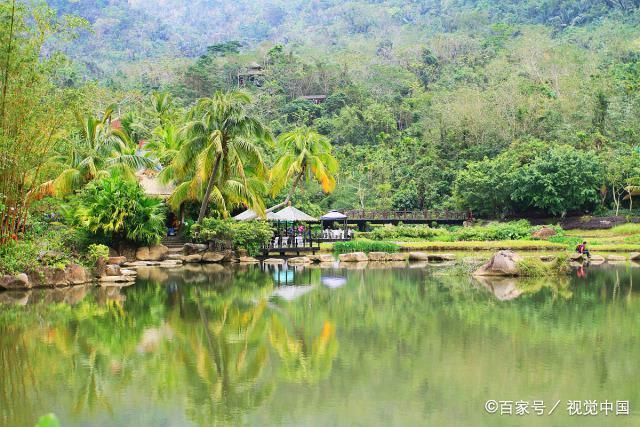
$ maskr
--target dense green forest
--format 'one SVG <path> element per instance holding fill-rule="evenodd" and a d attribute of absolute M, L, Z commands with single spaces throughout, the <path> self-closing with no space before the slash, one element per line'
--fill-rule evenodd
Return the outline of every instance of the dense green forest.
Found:
<path fill-rule="evenodd" d="M 80 189 L 100 173 L 86 173 L 77 148 L 82 140 L 96 152 L 82 154 L 98 172 L 162 164 L 182 192 L 173 198 L 175 204 L 202 199 L 206 186 L 195 187 L 193 177 L 211 172 L 213 165 L 182 164 L 182 176 L 174 175 L 176 154 L 183 150 L 193 115 L 208 114 L 200 99 L 239 89 L 248 96 L 239 111 L 258 121 L 266 133 L 254 147 L 261 157 L 242 163 L 254 180 L 244 182 L 244 197 L 219 194 L 228 215 L 265 196 L 265 207 L 295 195 L 295 202 L 315 214 L 330 208 L 463 209 L 485 218 L 515 215 L 561 215 L 629 209 L 640 184 L 640 93 L 640 0 L 557 0 L 535 1 L 494 0 L 358 1 L 191 1 L 122 1 L 51 0 L 47 3 L 17 2 L 24 20 L 24 51 L 35 48 L 38 55 L 29 57 L 36 73 L 51 111 L 41 111 L 40 129 L 24 130 L 17 140 L 45 139 L 49 145 L 36 155 L 22 186 L 32 192 L 64 195 Z M 320 177 L 299 183 L 293 172 L 284 170 L 276 192 L 267 181 L 270 167 L 281 160 L 282 150 L 268 141 L 291 132 L 305 132 L 332 148 L 340 166 L 326 175 L 337 182 L 329 184 Z M 87 123 L 102 131 L 105 142 L 119 138 L 121 147 L 99 160 L 96 138 L 87 137 Z M 12 1 L 2 2 L 2 57 L 11 58 L 10 25 Z M 134 149 L 148 143 L 150 154 L 142 155 Z M 236 179 L 228 174 L 226 183 L 234 187 Z M 33 30 L 34 22 L 40 22 L 44 31 Z M 114 119 L 124 129 L 110 129 Z M 4 70 L 14 71 L 8 58 Z"/>

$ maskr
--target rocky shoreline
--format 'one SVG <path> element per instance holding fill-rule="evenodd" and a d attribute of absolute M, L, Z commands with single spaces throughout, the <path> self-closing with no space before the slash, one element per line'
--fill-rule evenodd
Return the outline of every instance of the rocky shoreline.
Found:
<path fill-rule="evenodd" d="M 262 260 L 249 256 L 246 251 L 216 250 L 205 244 L 187 243 L 182 247 L 170 249 L 162 245 L 148 247 L 128 248 L 118 251 L 111 249 L 109 258 L 101 260 L 92 269 L 76 264 L 70 264 L 63 268 L 44 266 L 35 267 L 32 271 L 11 275 L 0 276 L 0 290 L 28 290 L 36 288 L 58 288 L 78 285 L 95 284 L 99 286 L 116 286 L 120 287 L 132 285 L 138 277 L 138 268 L 155 267 L 172 269 L 187 265 L 226 264 L 248 265 L 262 263 L 266 265 L 302 265 L 319 264 L 323 266 L 333 265 L 337 262 L 343 266 L 371 264 L 392 264 L 396 266 L 405 265 L 409 262 L 416 264 L 433 263 L 450 264 L 456 260 L 456 255 L 444 253 L 409 252 L 388 253 L 382 252 L 357 252 L 340 254 L 337 259 L 331 254 L 322 254 L 282 258 L 269 258 Z M 474 275 L 517 275 L 516 265 L 521 257 L 511 251 L 499 251 L 485 264 Z M 614 255 L 603 256 L 593 255 L 589 261 L 591 265 L 614 264 L 629 261 L 640 261 L 640 253 L 632 253 L 628 256 Z M 569 258 L 572 266 L 576 267 L 586 260 L 579 254 L 571 254 Z M 544 255 L 539 257 L 542 262 L 553 262 L 556 257 L 552 255 Z"/>

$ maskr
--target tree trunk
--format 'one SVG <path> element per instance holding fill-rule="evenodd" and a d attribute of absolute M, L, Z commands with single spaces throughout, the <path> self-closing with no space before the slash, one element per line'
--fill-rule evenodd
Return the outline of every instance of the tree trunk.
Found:
<path fill-rule="evenodd" d="M 214 168 L 209 178 L 206 191 L 202 203 L 197 222 L 200 225 L 206 214 L 211 193 L 213 189 L 215 181 L 215 177 L 219 166 L 221 156 L 222 155 L 218 154 L 215 163 Z"/>
<path fill-rule="evenodd" d="M 296 178 L 296 179 L 293 184 L 291 189 L 286 198 L 285 201 L 275 205 L 270 208 L 269 208 L 264 212 L 268 213 L 287 205 L 290 201 L 296 189 L 299 182 L 306 172 L 303 170 Z"/>

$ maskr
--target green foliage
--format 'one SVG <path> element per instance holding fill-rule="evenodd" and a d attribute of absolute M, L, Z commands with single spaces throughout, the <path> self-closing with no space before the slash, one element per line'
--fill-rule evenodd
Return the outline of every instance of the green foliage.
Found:
<path fill-rule="evenodd" d="M 527 220 L 523 220 L 503 223 L 491 223 L 482 226 L 460 227 L 454 231 L 455 240 L 464 241 L 486 241 L 509 240 L 520 240 L 529 238 L 533 229 Z"/>
<path fill-rule="evenodd" d="M 374 240 L 401 240 L 405 238 L 431 240 L 439 240 L 446 239 L 449 234 L 446 229 L 440 229 L 423 226 L 407 226 L 399 225 L 397 226 L 387 226 L 375 228 L 372 232 L 368 233 L 368 237 Z"/>
<path fill-rule="evenodd" d="M 564 254 L 560 254 L 553 262 L 544 262 L 536 257 L 530 257 L 522 259 L 517 265 L 520 276 L 527 277 L 545 277 L 566 274 L 570 271 L 568 255 Z"/>
<path fill-rule="evenodd" d="M 99 239 L 104 239 L 107 244 L 123 240 L 144 244 L 157 244 L 165 234 L 165 208 L 160 200 L 146 196 L 137 182 L 126 181 L 117 175 L 112 176 L 91 182 L 71 203 L 70 215 L 74 222 L 91 233 Z"/>
<path fill-rule="evenodd" d="M 87 251 L 87 256 L 91 262 L 95 264 L 98 261 L 102 259 L 107 259 L 109 256 L 109 249 L 107 246 L 99 244 L 90 244 Z"/>
<path fill-rule="evenodd" d="M 336 242 L 333 247 L 334 254 L 357 252 L 363 252 L 367 253 L 372 252 L 380 252 L 393 253 L 398 252 L 400 248 L 398 245 L 388 242 L 382 242 L 363 239 L 354 240 L 345 242 Z"/>
<path fill-rule="evenodd" d="M 191 227 L 191 235 L 196 241 L 205 242 L 215 240 L 230 241 L 235 249 L 246 249 L 250 255 L 256 255 L 260 252 L 261 248 L 271 240 L 273 236 L 273 229 L 270 223 L 261 220 L 249 221 L 238 221 L 227 219 L 205 218 L 201 225 L 195 225 Z"/>
<path fill-rule="evenodd" d="M 595 153 L 580 151 L 568 145 L 555 145 L 551 146 L 537 142 L 533 142 L 520 146 L 516 145 L 493 159 L 487 159 L 469 164 L 457 177 L 454 191 L 461 205 L 482 215 L 494 215 L 502 213 L 525 212 L 532 209 L 552 215 L 563 215 L 569 212 L 578 211 L 595 207 L 598 200 L 598 190 L 601 183 L 600 176 L 601 166 Z"/>
<path fill-rule="evenodd" d="M 35 425 L 35 427 L 60 427 L 60 423 L 58 419 L 55 414 L 51 413 L 40 417 Z"/>
<path fill-rule="evenodd" d="M 200 99 L 189 112 L 186 128 L 187 140 L 183 143 L 170 164 L 162 173 L 162 178 L 177 185 L 169 200 L 170 205 L 176 209 L 186 202 L 198 201 L 201 205 L 198 222 L 203 220 L 210 205 L 214 206 L 217 213 L 225 218 L 233 208 L 245 205 L 260 213 L 264 210 L 263 196 L 266 191 L 267 170 L 262 155 L 261 144 L 271 143 L 272 137 L 268 129 L 250 112 L 251 98 L 247 93 L 238 91 L 225 92 L 217 91 L 212 97 Z"/>
<path fill-rule="evenodd" d="M 77 233 L 75 229 L 62 225 L 47 225 L 36 221 L 29 224 L 29 230 L 23 239 L 16 241 L 12 240 L 0 246 L 0 273 L 11 274 L 30 271 L 36 265 L 63 267 L 73 261 L 78 261 L 80 249 L 76 240 Z"/>
<path fill-rule="evenodd" d="M 13 274 L 23 272 L 29 267 L 32 266 L 37 257 L 38 250 L 36 245 L 31 241 L 22 241 L 18 243 L 11 241 L 4 245 L 0 245 L 0 272 L 7 274 Z"/>

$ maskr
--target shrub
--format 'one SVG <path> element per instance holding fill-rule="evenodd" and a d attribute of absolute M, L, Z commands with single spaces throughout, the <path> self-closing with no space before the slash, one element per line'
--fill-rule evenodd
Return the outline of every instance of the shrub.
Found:
<path fill-rule="evenodd" d="M 27 268 L 37 262 L 37 258 L 38 250 L 37 245 L 30 241 L 22 241 L 18 242 L 10 241 L 4 245 L 0 245 L 0 273 L 7 274 L 14 274 L 26 271 Z"/>
<path fill-rule="evenodd" d="M 204 218 L 202 225 L 192 225 L 190 232 L 195 241 L 205 242 L 215 240 L 230 241 L 235 249 L 246 249 L 252 255 L 258 254 L 263 245 L 267 244 L 273 237 L 273 230 L 271 224 L 265 221 L 237 221 L 226 219 Z"/>
<path fill-rule="evenodd" d="M 521 276 L 526 277 L 542 277 L 567 274 L 570 270 L 567 254 L 560 254 L 552 263 L 546 263 L 536 258 L 525 258 L 518 263 L 517 266 Z"/>
<path fill-rule="evenodd" d="M 12 274 L 29 271 L 36 265 L 40 265 L 60 267 L 64 268 L 73 258 L 73 249 L 65 244 L 65 237 L 69 234 L 73 235 L 68 227 L 62 226 L 56 226 L 46 230 L 38 230 L 36 233 L 36 228 L 32 228 L 25 236 L 24 240 L 14 241 L 10 241 L 3 245 L 0 245 L 0 273 L 5 274 Z"/>
<path fill-rule="evenodd" d="M 446 238 L 448 234 L 447 230 L 427 227 L 428 226 L 411 226 L 400 225 L 396 226 L 390 226 L 378 227 L 369 233 L 369 236 L 374 240 L 390 240 L 406 238 L 411 238 L 429 240 Z"/>
<path fill-rule="evenodd" d="M 138 183 L 125 180 L 116 175 L 94 181 L 88 185 L 77 198 L 72 201 L 71 209 L 68 209 L 68 213 L 76 223 L 99 239 L 109 243 L 120 240 L 127 240 L 138 243 L 147 244 L 158 244 L 165 233 L 165 213 L 161 200 L 146 196 Z"/>
<path fill-rule="evenodd" d="M 367 253 L 372 252 L 384 252 L 391 253 L 398 252 L 400 248 L 398 245 L 391 243 L 363 239 L 359 240 L 356 240 L 344 242 L 335 242 L 333 249 L 336 254 L 356 252 L 363 252 Z"/>
<path fill-rule="evenodd" d="M 88 248 L 87 255 L 90 261 L 94 264 L 101 259 L 107 259 L 109 256 L 109 249 L 107 246 L 100 244 L 91 244 Z"/>
<path fill-rule="evenodd" d="M 509 240 L 520 240 L 529 238 L 533 229 L 528 221 L 523 220 L 504 223 L 493 223 L 483 226 L 461 227 L 454 231 L 455 240 L 462 241 L 486 241 Z"/>

